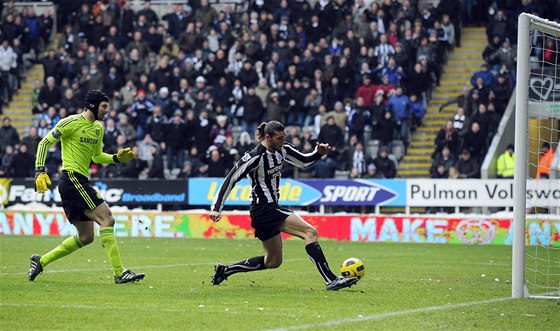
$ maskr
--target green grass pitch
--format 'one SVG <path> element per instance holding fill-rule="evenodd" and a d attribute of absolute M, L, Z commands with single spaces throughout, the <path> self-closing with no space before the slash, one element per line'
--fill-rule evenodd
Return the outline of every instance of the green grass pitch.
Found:
<path fill-rule="evenodd" d="M 322 246 L 333 270 L 338 273 L 339 264 L 348 257 L 359 257 L 367 267 L 365 277 L 354 287 L 336 292 L 326 291 L 324 283 L 305 253 L 303 242 L 299 240 L 285 241 L 284 264 L 278 269 L 235 275 L 219 286 L 212 286 L 209 281 L 215 262 L 234 262 L 262 253 L 260 242 L 256 240 L 221 240 L 118 238 L 125 267 L 147 274 L 143 282 L 132 284 L 114 285 L 110 268 L 98 239 L 93 244 L 51 264 L 33 283 L 26 280 L 30 254 L 47 252 L 64 238 L 55 237 L 17 237 L 0 235 L 0 330 L 72 329 L 91 330 L 339 330 L 469 329 L 504 330 L 558 330 L 560 323 L 560 300 L 511 299 L 511 246 L 483 246 L 358 243 L 323 241 Z"/>

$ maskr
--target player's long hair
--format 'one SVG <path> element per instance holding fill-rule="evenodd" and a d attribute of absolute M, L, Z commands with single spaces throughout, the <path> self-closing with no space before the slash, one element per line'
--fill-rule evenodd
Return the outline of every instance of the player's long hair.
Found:
<path fill-rule="evenodd" d="M 267 134 L 271 137 L 275 137 L 273 136 L 277 133 L 275 132 L 280 132 L 285 130 L 285 128 L 283 124 L 277 121 L 270 121 L 268 122 L 262 122 L 257 128 L 256 136 L 259 143 L 260 142 L 261 142 Z"/>

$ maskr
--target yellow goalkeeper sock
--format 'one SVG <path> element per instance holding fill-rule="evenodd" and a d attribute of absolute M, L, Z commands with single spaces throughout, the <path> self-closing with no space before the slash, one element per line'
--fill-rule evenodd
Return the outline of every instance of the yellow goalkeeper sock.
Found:
<path fill-rule="evenodd" d="M 101 227 L 100 230 L 100 237 L 102 245 L 110 261 L 114 271 L 115 275 L 120 277 L 124 270 L 121 259 L 119 250 L 114 233 L 113 227 Z"/>
<path fill-rule="evenodd" d="M 58 246 L 46 254 L 41 257 L 40 262 L 43 268 L 52 262 L 57 260 L 65 256 L 70 254 L 83 246 L 78 237 L 78 235 L 74 235 L 74 236 L 67 238 Z"/>

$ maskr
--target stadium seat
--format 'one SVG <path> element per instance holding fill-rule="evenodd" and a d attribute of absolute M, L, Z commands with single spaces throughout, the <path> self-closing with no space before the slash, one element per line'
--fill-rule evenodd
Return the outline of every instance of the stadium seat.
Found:
<path fill-rule="evenodd" d="M 364 130 L 363 137 L 364 141 L 365 141 L 369 142 L 371 138 L 372 134 L 372 127 L 369 125 L 365 125 Z"/>
<path fill-rule="evenodd" d="M 335 170 L 335 173 L 334 178 L 337 179 L 348 179 L 350 174 L 350 172 L 346 170 Z"/>
<path fill-rule="evenodd" d="M 389 153 L 388 158 L 394 162 L 396 169 L 400 168 L 399 167 L 399 163 L 398 160 L 394 154 L 390 154 Z"/>
<path fill-rule="evenodd" d="M 391 154 L 393 154 L 396 158 L 397 160 L 401 160 L 405 153 L 405 148 L 404 144 L 402 140 L 393 140 L 392 143 L 392 149 Z"/>
<path fill-rule="evenodd" d="M 380 143 L 380 140 L 374 139 L 372 140 L 368 140 L 368 141 L 367 145 L 370 146 L 374 146 L 379 147 Z"/>
<path fill-rule="evenodd" d="M 232 129 L 232 134 L 234 141 L 234 142 L 238 142 L 240 136 L 243 131 L 242 127 L 240 126 L 233 126 Z"/>
<path fill-rule="evenodd" d="M 372 157 L 372 158 L 376 158 L 377 155 L 379 150 L 379 146 L 371 145 L 373 146 L 367 146 L 366 148 L 368 155 Z"/>

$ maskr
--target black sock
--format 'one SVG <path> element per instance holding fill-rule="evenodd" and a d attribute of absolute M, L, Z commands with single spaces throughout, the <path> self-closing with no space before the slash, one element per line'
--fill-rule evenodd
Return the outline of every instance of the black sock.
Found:
<path fill-rule="evenodd" d="M 243 272 L 248 272 L 266 269 L 264 260 L 264 256 L 256 256 L 258 257 L 253 257 L 227 266 L 225 272 L 226 277 L 236 273 Z"/>
<path fill-rule="evenodd" d="M 329 267 L 325 257 L 321 248 L 318 242 L 307 244 L 305 248 L 308 255 L 319 271 L 319 272 L 326 282 L 329 282 L 337 278 L 332 272 Z"/>

